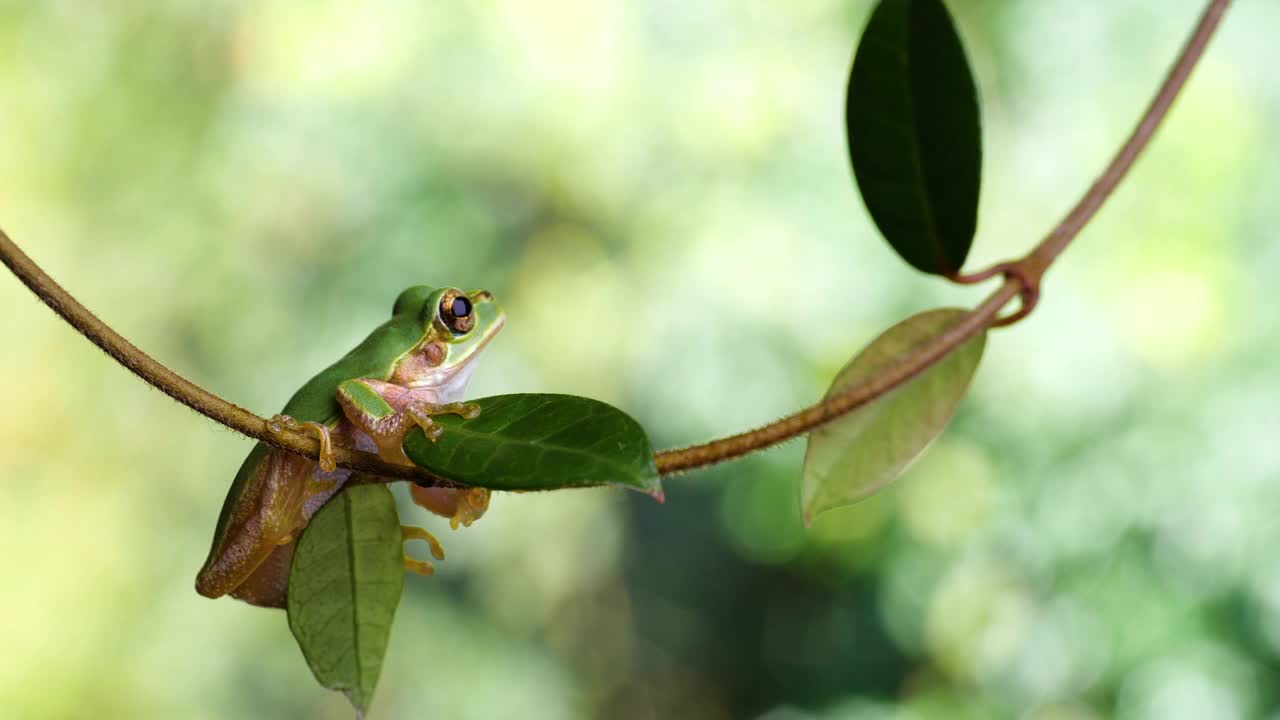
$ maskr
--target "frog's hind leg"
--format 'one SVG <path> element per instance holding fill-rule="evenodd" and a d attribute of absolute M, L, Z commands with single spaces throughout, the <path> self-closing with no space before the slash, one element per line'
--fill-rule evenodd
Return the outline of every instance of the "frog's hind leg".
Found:
<path fill-rule="evenodd" d="M 244 484 L 229 511 L 217 545 L 211 548 L 209 558 L 196 578 L 196 591 L 207 597 L 219 597 L 236 590 L 244 583 L 255 583 L 255 587 L 246 591 L 254 596 L 243 598 L 258 605 L 270 605 L 284 588 L 269 588 L 270 583 L 259 586 L 253 576 L 274 557 L 277 549 L 290 544 L 325 499 L 337 492 L 343 481 L 339 478 L 316 478 L 316 461 L 276 448 L 256 452 L 257 458 L 235 482 Z M 278 576 L 288 579 L 288 560 L 293 550 L 284 555 L 284 571 Z M 260 603 L 255 597 L 265 598 Z"/>
<path fill-rule="evenodd" d="M 236 589 L 250 577 L 280 545 L 287 544 L 306 521 L 304 506 L 311 490 L 315 462 L 282 450 L 264 447 L 252 454 L 234 483 L 241 486 L 220 522 L 220 537 L 197 578 L 197 591 L 208 597 L 217 597 Z"/>
<path fill-rule="evenodd" d="M 431 555 L 437 560 L 442 562 L 445 558 L 445 552 L 438 540 L 430 533 L 423 528 L 415 526 L 405 526 L 401 525 L 402 538 L 406 542 L 413 540 L 421 540 L 427 542 Z M 424 576 L 434 575 L 434 566 L 428 561 L 417 560 L 404 553 L 404 565 L 406 570 Z"/>
<path fill-rule="evenodd" d="M 230 596 L 260 607 L 285 608 L 286 604 L 289 572 L 296 544 L 291 540 L 285 543 L 277 545 L 267 558 L 237 587 L 231 591 Z"/>
<path fill-rule="evenodd" d="M 456 530 L 460 524 L 469 525 L 483 514 L 487 508 L 489 500 L 489 491 L 481 488 L 426 488 L 411 484 L 409 488 L 413 502 L 435 514 L 449 518 L 451 527 Z M 438 560 L 444 560 L 444 550 L 433 535 L 421 527 L 402 526 L 402 535 L 405 541 L 417 539 L 427 542 L 433 556 Z M 407 570 L 422 575 L 430 575 L 435 572 L 431 563 L 414 559 L 406 554 L 404 561 Z"/>

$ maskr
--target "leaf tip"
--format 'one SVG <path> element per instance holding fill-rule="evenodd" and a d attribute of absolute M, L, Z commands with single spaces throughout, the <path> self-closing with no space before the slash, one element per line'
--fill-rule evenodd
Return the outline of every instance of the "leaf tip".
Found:
<path fill-rule="evenodd" d="M 356 713 L 356 720 L 364 720 L 367 709 L 367 705 L 364 695 L 354 690 L 344 690 L 343 694 L 352 706 Z"/>
<path fill-rule="evenodd" d="M 639 489 L 640 492 L 650 497 L 661 504 L 665 504 L 665 492 L 661 485 L 660 480 L 655 480 L 653 483 Z"/>
<path fill-rule="evenodd" d="M 802 506 L 802 524 L 805 529 L 811 529 L 815 521 L 829 511 L 841 505 L 818 499 L 814 500 Z"/>

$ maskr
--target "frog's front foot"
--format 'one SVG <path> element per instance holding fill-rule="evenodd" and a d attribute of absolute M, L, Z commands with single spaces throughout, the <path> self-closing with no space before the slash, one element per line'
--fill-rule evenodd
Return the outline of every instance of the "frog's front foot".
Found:
<path fill-rule="evenodd" d="M 287 415 L 277 414 L 268 421 L 267 426 L 270 431 L 277 435 L 281 435 L 288 431 L 301 432 L 308 429 L 316 435 L 320 443 L 320 449 L 318 460 L 320 468 L 325 472 L 333 472 L 337 467 L 335 461 L 329 427 L 317 422 L 308 422 L 300 423 L 295 419 Z"/>
<path fill-rule="evenodd" d="M 415 526 L 405 526 L 401 526 L 402 537 L 405 542 L 413 540 L 422 540 L 427 543 L 431 554 L 437 560 L 442 562 L 445 558 L 444 549 L 435 537 L 423 528 Z M 416 560 L 405 552 L 403 561 L 406 570 L 424 576 L 434 575 L 434 566 L 428 561 Z"/>
<path fill-rule="evenodd" d="M 420 402 L 407 405 L 405 411 L 417 426 L 421 428 L 425 436 L 432 442 L 436 442 L 443 431 L 443 427 L 433 420 L 433 416 L 452 414 L 457 414 L 465 420 L 472 420 L 480 414 L 480 407 L 472 403 L 455 402 L 442 404 Z"/>

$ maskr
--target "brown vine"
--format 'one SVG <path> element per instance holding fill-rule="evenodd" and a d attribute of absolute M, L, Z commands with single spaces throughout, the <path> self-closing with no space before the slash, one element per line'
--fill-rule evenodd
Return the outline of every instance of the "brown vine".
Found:
<path fill-rule="evenodd" d="M 803 434 L 861 407 L 917 376 L 980 332 L 1022 320 L 1035 309 L 1043 274 L 1086 225 L 1126 175 L 1161 124 L 1217 28 L 1231 0 L 1209 0 L 1192 33 L 1143 116 L 1104 171 L 1060 223 L 1027 256 L 972 275 L 955 275 L 949 279 L 962 283 L 977 282 L 1001 274 L 1005 281 L 957 325 L 876 377 L 762 427 L 696 445 L 655 453 L 657 469 L 663 475 L 711 465 L 757 451 Z M 273 433 L 263 418 L 197 386 L 149 356 L 105 324 L 49 277 L 0 229 L 0 260 L 36 295 L 79 332 L 134 374 L 179 402 L 214 421 L 254 439 L 315 459 L 319 450 L 318 439 L 298 432 Z M 388 464 L 371 454 L 334 446 L 336 464 L 355 471 L 394 480 L 405 479 L 425 485 L 449 486 L 454 484 L 423 469 Z M 1023 305 L 1013 314 L 1001 317 L 1000 311 L 1017 296 Z"/>

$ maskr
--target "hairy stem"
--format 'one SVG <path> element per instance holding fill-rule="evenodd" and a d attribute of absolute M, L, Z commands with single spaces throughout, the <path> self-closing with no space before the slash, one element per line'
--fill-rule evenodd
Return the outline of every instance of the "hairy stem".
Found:
<path fill-rule="evenodd" d="M 960 281 L 997 274 L 1006 276 L 1001 286 L 956 325 L 919 350 L 903 358 L 880 375 L 762 427 L 693 446 L 659 452 L 654 456 L 660 473 L 668 474 L 705 466 L 749 454 L 803 434 L 875 400 L 923 372 L 963 344 L 991 327 L 1015 321 L 1030 313 L 1043 274 L 1094 215 L 1128 172 L 1165 117 L 1206 47 L 1231 0 L 1210 0 L 1190 37 L 1141 120 L 1104 171 L 1065 218 L 1025 258 L 1006 264 L 1002 271 L 954 278 Z M 315 459 L 319 453 L 319 440 L 297 432 L 271 432 L 265 419 L 206 391 L 156 361 L 102 322 L 40 269 L 0 229 L 0 260 L 54 311 L 103 351 L 157 389 L 214 421 L 254 439 Z M 334 446 L 334 456 L 339 466 L 388 479 L 406 479 L 428 486 L 448 486 L 454 484 L 422 469 L 384 463 L 377 456 Z M 1013 316 L 1002 318 L 998 314 L 1012 299 L 1021 296 L 1025 306 Z"/>
<path fill-rule="evenodd" d="M 74 328 L 114 359 L 142 379 L 179 402 L 214 421 L 254 439 L 312 458 L 317 458 L 320 447 L 318 438 L 297 432 L 271 432 L 265 419 L 207 391 L 174 372 L 139 349 L 88 310 L 44 272 L 0 229 L 0 260 L 33 292 Z M 391 478 L 412 480 L 425 485 L 454 485 L 422 469 L 385 463 L 375 455 L 334 446 L 334 458 L 341 467 Z"/>

